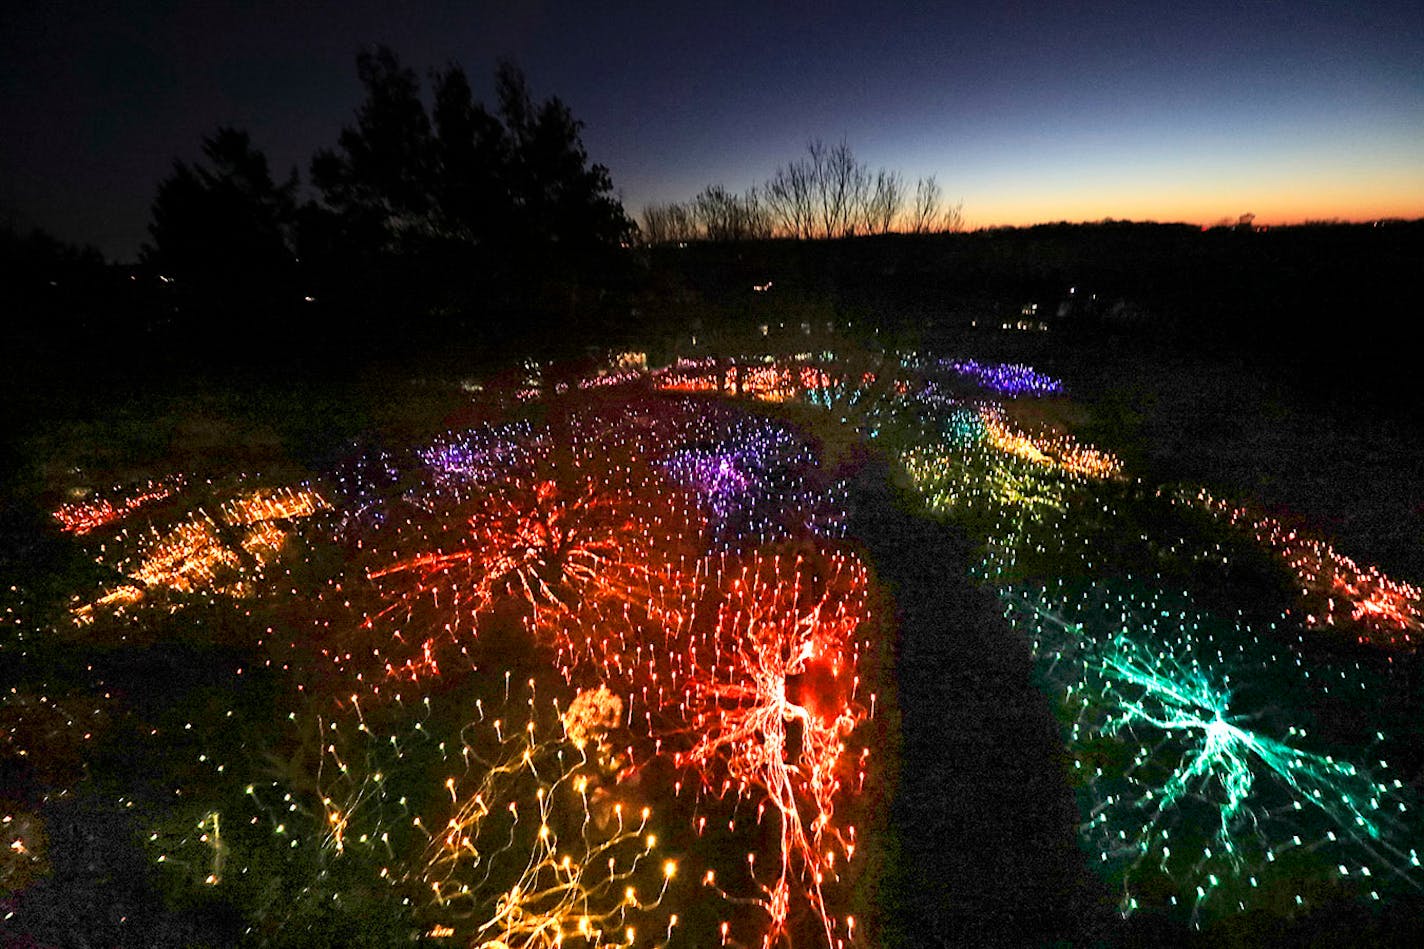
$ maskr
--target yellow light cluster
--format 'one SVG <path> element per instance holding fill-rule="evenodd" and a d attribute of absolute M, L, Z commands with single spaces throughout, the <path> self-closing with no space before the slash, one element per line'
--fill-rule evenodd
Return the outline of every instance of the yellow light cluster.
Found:
<path fill-rule="evenodd" d="M 979 413 L 985 428 L 986 438 L 993 447 L 1037 464 L 1059 467 L 1070 473 L 1096 479 L 1118 478 L 1122 471 L 1122 463 L 1112 453 L 1084 445 L 1066 434 L 1042 433 L 1032 436 L 1016 429 L 997 408 L 985 407 Z"/>
<path fill-rule="evenodd" d="M 310 488 L 283 487 L 278 489 L 260 489 L 243 495 L 224 504 L 220 509 L 222 520 L 230 526 L 247 526 L 281 520 L 302 519 L 330 508 L 330 504 L 317 492 Z"/>
<path fill-rule="evenodd" d="M 7 810 L 0 818 L 0 901 L 12 894 L 21 892 L 37 879 L 49 872 L 47 837 L 41 816 L 27 811 Z"/>
<path fill-rule="evenodd" d="M 483 946 L 555 947 L 579 938 L 599 946 L 633 931 L 633 922 L 659 907 L 677 870 L 674 860 L 661 862 L 661 889 L 652 897 L 639 896 L 637 882 L 653 874 L 641 872 L 658 839 L 648 831 L 651 809 L 640 808 L 636 822 L 625 815 L 625 808 L 600 787 L 590 792 L 600 770 L 571 737 L 540 741 L 533 721 L 510 737 L 491 726 L 502 748 L 501 760 L 488 768 L 445 782 L 454 812 L 431 839 L 420 881 L 449 936 Z M 596 695 L 587 705 L 602 708 L 605 703 Z"/>
<path fill-rule="evenodd" d="M 133 564 L 119 568 L 130 581 L 71 611 L 76 621 L 91 622 L 99 609 L 119 609 L 142 602 L 150 591 L 160 590 L 187 595 L 203 593 L 239 598 L 252 594 L 252 574 L 258 574 L 277 558 L 289 532 L 277 523 L 305 518 L 330 506 L 314 489 L 289 489 L 252 491 L 221 506 L 218 520 L 199 510 L 194 516 L 162 533 L 149 534 Z"/>

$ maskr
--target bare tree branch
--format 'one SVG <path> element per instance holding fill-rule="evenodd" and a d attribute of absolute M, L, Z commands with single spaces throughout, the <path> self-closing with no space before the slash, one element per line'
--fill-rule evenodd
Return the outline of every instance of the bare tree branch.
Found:
<path fill-rule="evenodd" d="M 814 234 L 813 172 L 809 162 L 803 158 L 779 167 L 763 189 L 766 204 L 776 229 L 785 236 L 797 238 L 811 238 Z"/>
<path fill-rule="evenodd" d="M 963 230 L 963 203 L 962 198 L 958 203 L 946 209 L 940 219 L 940 230 L 944 232 L 957 232 Z"/>
<path fill-rule="evenodd" d="M 696 227 L 707 240 L 729 241 L 764 238 L 770 235 L 772 227 L 769 215 L 762 206 L 760 192 L 754 188 L 741 195 L 731 192 L 722 185 L 713 185 L 706 188 L 694 198 L 692 211 Z"/>
<path fill-rule="evenodd" d="M 934 176 L 921 177 L 917 180 L 914 201 L 911 211 L 908 229 L 911 233 L 928 233 L 935 229 L 942 199 L 941 189 Z"/>
<path fill-rule="evenodd" d="M 761 239 L 776 236 L 804 239 L 830 239 L 862 234 L 885 234 L 897 228 L 921 234 L 962 228 L 962 204 L 945 209 L 940 187 L 933 176 L 918 178 L 911 206 L 907 187 L 901 173 L 882 168 L 874 172 L 856 157 L 846 141 L 830 147 L 818 138 L 808 142 L 804 156 L 779 166 L 764 184 L 738 195 L 719 185 L 710 186 L 682 208 L 686 211 L 690 231 L 709 240 Z M 673 204 L 645 210 L 645 234 L 653 243 L 672 226 Z"/>
<path fill-rule="evenodd" d="M 905 188 L 903 180 L 899 173 L 888 171 L 882 168 L 876 174 L 873 187 L 868 196 L 863 215 L 864 229 L 867 233 L 884 234 L 889 232 L 900 215 L 905 196 Z"/>
<path fill-rule="evenodd" d="M 651 244 L 688 241 L 696 239 L 698 235 L 692 209 L 685 203 L 671 202 L 664 204 L 650 204 L 645 207 L 642 215 L 643 221 L 642 234 L 645 241 Z"/>

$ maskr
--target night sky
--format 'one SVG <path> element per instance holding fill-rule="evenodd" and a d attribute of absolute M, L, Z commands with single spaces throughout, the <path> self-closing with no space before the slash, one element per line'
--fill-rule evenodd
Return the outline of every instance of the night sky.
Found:
<path fill-rule="evenodd" d="M 846 140 L 863 160 L 916 176 L 934 173 L 971 227 L 1113 217 L 1210 223 L 1251 211 L 1261 223 L 1424 216 L 1424 6 L 1417 1 L 1337 3 L 926 4 L 870 13 L 871 4 L 623 3 L 615 13 L 589 3 L 109 3 L 89 1 L 9 4 L 0 16 L 0 218 L 131 259 L 144 238 L 152 194 L 174 158 L 197 159 L 201 138 L 222 123 L 247 128 L 281 175 L 333 141 L 362 99 L 353 57 L 365 45 L 384 42 L 421 73 L 453 61 L 462 64 L 487 102 L 496 59 L 507 56 L 524 67 L 536 98 L 555 93 L 586 123 L 584 140 L 593 159 L 607 165 L 633 216 L 648 202 L 687 198 L 709 182 L 744 189 L 802 151 L 808 139 Z"/>

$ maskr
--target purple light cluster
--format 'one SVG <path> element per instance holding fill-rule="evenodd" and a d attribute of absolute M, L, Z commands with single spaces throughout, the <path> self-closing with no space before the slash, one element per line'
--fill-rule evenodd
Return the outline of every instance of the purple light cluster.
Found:
<path fill-rule="evenodd" d="M 814 486 L 815 457 L 805 443 L 789 431 L 766 420 L 720 418 L 721 438 L 698 439 L 695 432 L 688 432 L 688 441 L 665 457 L 663 466 L 673 480 L 694 490 L 706 506 L 712 535 L 727 544 L 748 540 L 756 544 L 805 532 L 836 537 L 844 533 L 844 486 L 836 485 L 818 491 Z"/>
<path fill-rule="evenodd" d="M 726 445 L 723 449 L 711 448 L 696 448 L 679 451 L 669 458 L 667 465 L 670 474 L 678 481 L 695 489 L 709 506 L 715 519 L 725 521 L 736 508 L 745 504 L 755 491 L 750 472 L 752 467 L 745 453 Z"/>
<path fill-rule="evenodd" d="M 965 360 L 942 360 L 941 366 L 973 379 L 980 385 L 1006 396 L 1019 396 L 1024 395 L 1039 396 L 1063 394 L 1063 382 L 1038 372 L 1026 364 L 988 364 L 969 359 Z"/>
<path fill-rule="evenodd" d="M 447 434 L 417 453 L 421 463 L 431 470 L 437 481 L 447 487 L 479 484 L 501 476 L 511 467 L 526 462 L 538 451 L 539 441 L 532 426 L 526 422 L 501 425 L 485 425 L 465 432 Z"/>
<path fill-rule="evenodd" d="M 909 393 L 909 397 L 914 401 L 925 407 L 932 409 L 951 412 L 958 409 L 964 405 L 964 398 L 949 391 L 940 383 L 932 379 L 925 379 L 913 386 Z"/>

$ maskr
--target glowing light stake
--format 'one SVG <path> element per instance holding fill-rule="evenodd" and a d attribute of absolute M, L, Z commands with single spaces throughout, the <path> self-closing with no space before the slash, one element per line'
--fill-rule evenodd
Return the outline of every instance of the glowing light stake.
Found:
<path fill-rule="evenodd" d="M 282 488 L 278 489 L 260 489 L 240 496 L 222 505 L 220 511 L 222 522 L 232 526 L 249 526 L 307 518 L 318 512 L 330 509 L 330 504 L 316 490 L 309 488 Z"/>
<path fill-rule="evenodd" d="M 809 531 L 827 536 L 844 535 L 845 484 L 818 487 L 815 483 L 816 459 L 807 445 L 783 427 L 767 420 L 739 417 L 720 418 L 720 413 L 707 413 L 712 416 L 704 431 L 689 432 L 684 439 L 692 444 L 675 449 L 661 461 L 673 482 L 691 487 L 707 507 L 713 542 L 726 546 L 749 542 L 762 543 Z"/>
<path fill-rule="evenodd" d="M 580 379 L 578 385 L 581 390 L 600 389 L 606 389 L 632 385 L 642 382 L 645 377 L 645 369 L 632 368 L 623 370 L 607 372 L 603 374 Z"/>
<path fill-rule="evenodd" d="M 676 862 L 663 862 L 658 887 L 640 894 L 638 884 L 647 880 L 657 837 L 648 831 L 651 809 L 643 807 L 634 812 L 602 787 L 606 763 L 599 764 L 598 741 L 589 737 L 607 723 L 598 712 L 582 716 L 576 702 L 564 742 L 538 742 L 532 725 L 515 736 L 500 761 L 465 780 L 452 779 L 446 783 L 456 810 L 431 843 L 422 880 L 432 896 L 429 911 L 452 936 L 478 946 L 550 947 L 580 941 L 590 945 L 632 944 L 640 921 L 659 908 L 676 873 Z M 513 882 L 496 871 L 513 871 Z"/>
<path fill-rule="evenodd" d="M 221 815 L 216 811 L 207 813 L 198 824 L 199 840 L 211 849 L 211 860 L 208 873 L 204 880 L 205 884 L 215 886 L 222 881 L 227 852 L 227 847 L 223 839 L 221 827 Z"/>
<path fill-rule="evenodd" d="M 679 358 L 675 364 L 653 374 L 654 385 L 662 391 L 675 392 L 707 392 L 730 391 L 733 380 L 732 369 L 720 369 L 716 359 L 708 357 L 700 359 Z"/>
<path fill-rule="evenodd" d="M 419 460 L 433 472 L 438 486 L 450 489 L 474 487 L 497 480 L 510 472 L 529 469 L 548 448 L 546 432 L 537 432 L 527 421 L 501 425 L 485 425 L 457 433 L 448 433 L 417 453 Z"/>
<path fill-rule="evenodd" d="M 459 698 L 427 696 L 413 707 L 420 713 L 389 733 L 354 701 L 355 719 L 321 725 L 320 846 L 329 863 L 355 860 L 355 868 L 375 867 L 404 904 L 413 903 L 426 933 L 484 947 L 663 944 L 678 920 L 661 907 L 678 873 L 676 860 L 654 858 L 658 844 L 650 810 L 618 783 L 623 760 L 608 735 L 621 724 L 621 701 L 607 688 L 585 690 L 561 710 L 557 701 L 540 700 L 532 679 L 505 700 L 476 705 L 476 715 L 460 728 L 438 732 L 435 719 Z M 295 804 L 263 811 L 275 834 L 291 835 L 302 809 Z M 497 690 L 509 679 L 485 676 Z M 255 788 L 248 788 L 253 801 L 262 806 Z M 421 788 L 433 777 L 439 788 Z M 479 687 L 478 675 L 464 682 Z"/>
<path fill-rule="evenodd" d="M 1223 544 L 1141 534 L 1141 547 L 1113 532 L 1119 512 L 1132 505 L 1125 524 L 1150 524 L 1164 501 L 1198 507 L 1211 502 L 1201 496 L 1148 493 L 1123 481 L 1116 460 L 1066 439 L 1052 441 L 1018 432 L 994 405 L 969 410 L 920 387 L 911 394 L 932 410 L 917 444 L 912 427 L 901 460 L 932 509 L 955 517 L 986 537 L 986 557 L 975 573 L 997 588 L 1011 622 L 1028 633 L 1041 675 L 1074 719 L 1068 741 L 1088 803 L 1082 832 L 1124 884 L 1123 912 L 1135 910 L 1141 900 L 1189 904 L 1194 922 L 1207 911 L 1232 911 L 1281 899 L 1285 887 L 1299 904 L 1324 876 L 1378 900 L 1386 877 L 1419 886 L 1407 789 L 1356 746 L 1345 759 L 1311 747 L 1303 730 L 1281 720 L 1280 698 L 1300 691 L 1359 702 L 1369 679 L 1356 670 L 1315 668 L 1244 626 L 1209 622 L 1181 597 L 1163 593 L 1163 566 L 1228 564 Z M 1238 508 L 1222 505 L 1218 516 L 1227 523 L 1245 525 L 1296 569 L 1313 623 L 1359 626 L 1392 615 L 1397 636 L 1409 634 L 1409 598 L 1413 591 Z M 1143 590 L 1130 573 L 1140 569 L 1153 580 Z M 1277 637 L 1286 617 L 1264 617 Z"/>
<path fill-rule="evenodd" d="M 1004 465 L 983 457 L 975 458 L 955 449 L 914 448 L 902 455 L 901 460 L 916 487 L 924 494 L 932 509 L 944 513 L 959 509 L 1005 505 L 1013 506 L 1031 514 L 1065 510 L 1067 490 L 1045 470 L 1019 465 Z"/>
<path fill-rule="evenodd" d="M 679 441 L 679 432 L 698 426 L 688 407 L 658 400 L 656 413 L 647 407 L 555 417 L 548 426 L 523 431 L 521 449 L 495 453 L 512 467 L 471 485 L 468 465 L 462 462 L 460 479 L 409 490 L 399 501 L 403 516 L 389 516 L 358 544 L 366 573 L 382 600 L 363 615 L 366 629 L 378 623 L 414 649 L 432 638 L 458 641 L 478 631 L 482 619 L 503 606 L 512 606 L 541 640 L 568 651 L 571 625 L 588 626 L 598 639 L 630 629 L 631 616 L 685 604 L 685 597 L 668 587 L 687 582 L 693 562 L 700 556 L 704 517 L 688 491 L 669 481 L 652 458 Z"/>
<path fill-rule="evenodd" d="M 855 368 L 826 354 L 820 361 L 812 362 L 812 353 L 801 353 L 789 361 L 766 356 L 759 359 L 743 358 L 724 366 L 714 359 L 685 360 L 654 375 L 654 386 L 668 392 L 722 392 L 766 402 L 779 403 L 801 399 L 824 408 L 846 413 L 867 411 L 894 385 L 888 375 L 881 376 L 878 357 Z"/>
<path fill-rule="evenodd" d="M 155 861 L 171 873 L 176 872 L 205 887 L 217 887 L 225 882 L 225 869 L 229 855 L 229 846 L 224 837 L 221 814 L 217 811 L 206 811 L 198 820 L 192 820 L 192 810 L 182 809 L 173 822 L 177 827 L 172 830 L 162 827 L 149 835 L 146 842 L 150 850 L 156 853 Z"/>
<path fill-rule="evenodd" d="M 351 453 L 339 461 L 326 476 L 326 481 L 333 486 L 338 514 L 337 532 L 344 535 L 356 535 L 372 521 L 379 523 L 387 514 L 386 507 L 400 484 L 403 472 L 390 452 L 374 448 L 353 446 Z"/>
<path fill-rule="evenodd" d="M 112 497 L 101 497 L 62 505 L 52 515 L 63 531 L 82 536 L 102 527 L 119 522 L 141 508 L 168 498 L 183 488 L 185 480 L 181 475 L 172 475 L 126 491 L 115 491 Z"/>
<path fill-rule="evenodd" d="M 801 367 L 799 375 L 800 396 L 803 401 L 828 411 L 831 416 L 865 434 L 874 435 L 877 417 L 886 413 L 910 391 L 910 383 L 889 372 L 882 356 L 862 354 L 854 358 L 835 359 L 831 353 L 824 353 L 819 361 Z"/>
<path fill-rule="evenodd" d="M 998 407 L 986 406 L 979 410 L 988 442 L 1001 451 L 1015 455 L 1037 464 L 1059 467 L 1068 472 L 1096 479 L 1114 478 L 1121 474 L 1123 464 L 1111 453 L 1083 445 L 1068 435 L 1042 433 L 1031 436 L 1015 429 Z"/>
<path fill-rule="evenodd" d="M 801 392 L 802 372 L 797 368 L 782 364 L 754 365 L 739 365 L 728 371 L 730 386 L 737 392 L 761 401 L 774 402 L 784 402 L 796 397 Z M 806 377 L 814 383 L 817 378 L 814 374 Z M 813 372 L 808 367 L 806 372 Z"/>
<path fill-rule="evenodd" d="M 480 615 L 502 599 L 513 598 L 526 604 L 533 627 L 551 630 L 577 605 L 592 598 L 647 602 L 658 579 L 648 565 L 659 538 L 681 534 L 673 511 L 665 521 L 641 516 L 645 509 L 628 489 L 603 484 L 590 474 L 562 484 L 532 472 L 514 474 L 439 516 L 395 526 L 396 534 L 415 534 L 400 545 L 426 550 L 368 570 L 369 578 L 379 584 L 389 603 L 366 624 L 382 619 L 433 631 L 474 632 Z"/>
<path fill-rule="evenodd" d="M 1386 841 L 1407 808 L 1396 799 L 1399 786 L 1377 781 L 1366 769 L 1242 727 L 1246 719 L 1231 712 L 1231 692 L 1217 684 L 1210 672 L 1119 636 L 1088 664 L 1085 702 L 1102 705 L 1103 719 L 1092 729 L 1100 736 L 1125 738 L 1133 744 L 1154 735 L 1156 746 L 1141 745 L 1122 776 L 1130 792 L 1107 796 L 1086 827 L 1110 857 L 1128 857 L 1134 867 L 1150 861 L 1170 875 L 1191 874 L 1198 908 L 1226 878 L 1243 876 L 1251 858 L 1270 862 L 1302 841 L 1298 831 L 1273 844 L 1271 824 L 1312 822 L 1312 817 L 1329 826 L 1323 839 L 1360 848 L 1365 858 L 1339 864 L 1341 876 L 1370 877 L 1369 864 L 1378 867 L 1407 858 Z M 1173 819 L 1179 812 L 1205 804 L 1215 811 L 1215 829 L 1197 853 L 1191 853 L 1191 834 L 1172 831 Z M 1305 732 L 1291 727 L 1287 735 L 1298 742 Z M 1135 823 L 1138 828 L 1121 837 L 1117 830 Z"/>
<path fill-rule="evenodd" d="M 1311 668 L 1244 629 L 1195 612 L 1181 598 L 1093 583 L 1091 590 L 1057 586 L 1045 595 L 1000 589 L 1010 621 L 1029 635 L 1042 678 L 1076 720 L 1068 731 L 1069 750 L 1088 799 L 1083 835 L 1099 853 L 1103 870 L 1119 876 L 1125 892 L 1120 907 L 1124 915 L 1139 908 L 1139 899 L 1178 905 L 1178 893 L 1187 898 L 1194 924 L 1207 912 L 1230 912 L 1275 901 L 1288 911 L 1304 900 L 1301 882 L 1336 878 L 1378 900 L 1388 878 L 1418 888 L 1418 852 L 1403 852 L 1412 829 L 1408 789 L 1377 758 L 1367 766 L 1308 748 L 1305 729 L 1283 724 L 1279 699 L 1318 679 L 1363 691 L 1365 680 L 1350 683 L 1342 670 Z M 1240 696 L 1250 696 L 1254 705 L 1271 696 L 1258 713 L 1243 713 Z M 1350 753 L 1360 761 L 1367 755 L 1355 744 Z"/>
<path fill-rule="evenodd" d="M 669 465 L 675 473 L 694 485 L 708 498 L 716 517 L 725 520 L 742 497 L 754 493 L 747 463 L 730 452 L 704 451 L 692 450 L 680 452 Z"/>
<path fill-rule="evenodd" d="M 944 432 L 939 438 L 904 449 L 900 457 L 917 490 L 923 494 L 932 509 L 942 513 L 969 511 L 983 514 L 1005 505 L 1032 516 L 1065 511 L 1070 490 L 1083 484 L 1083 476 L 1039 459 L 1048 457 L 1034 449 L 1035 458 L 1025 458 L 1021 452 L 1005 452 L 990 440 L 990 429 L 982 413 L 954 407 L 944 421 Z"/>
<path fill-rule="evenodd" d="M 164 590 L 187 594 L 205 590 L 236 596 L 244 595 L 248 590 L 241 578 L 244 559 L 225 543 L 216 525 L 207 517 L 198 517 L 152 539 L 137 564 L 125 572 L 136 583 L 119 586 L 92 602 L 73 609 L 74 618 L 81 623 L 91 622 L 100 608 L 121 608 L 144 601 L 150 590 Z"/>
<path fill-rule="evenodd" d="M 40 878 L 49 873 L 48 842 L 43 820 L 39 815 L 28 811 L 8 807 L 0 811 L 0 894 L 7 898 L 21 893 Z"/>

